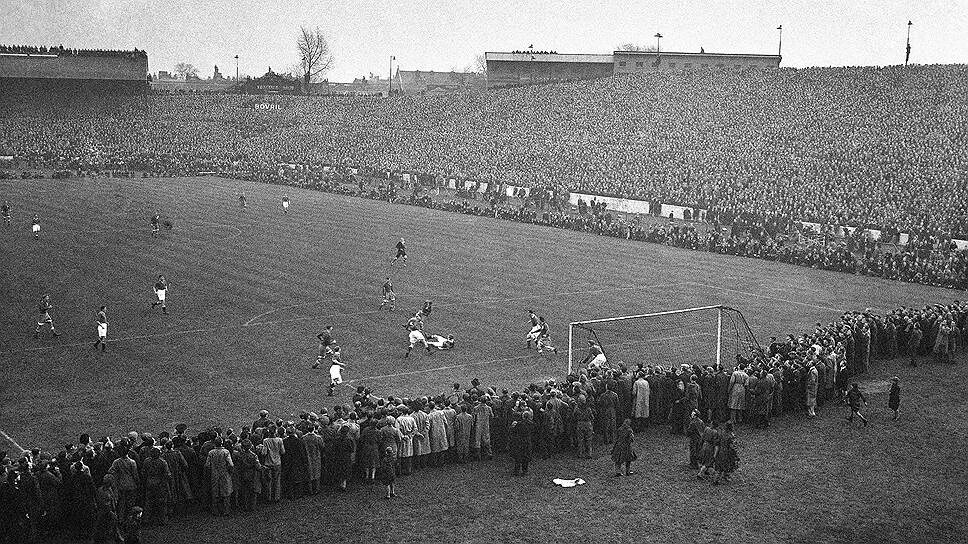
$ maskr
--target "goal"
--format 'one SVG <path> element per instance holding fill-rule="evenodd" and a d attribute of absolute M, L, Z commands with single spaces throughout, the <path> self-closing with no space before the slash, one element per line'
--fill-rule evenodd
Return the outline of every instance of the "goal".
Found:
<path fill-rule="evenodd" d="M 736 364 L 737 358 L 748 359 L 761 349 L 747 322 L 740 311 L 724 305 L 716 305 L 569 323 L 568 374 L 572 373 L 583 363 L 592 342 L 601 347 L 609 365 L 614 366 L 621 361 L 631 367 L 639 363 L 649 365 L 658 364 L 664 367 L 686 364 L 695 365 L 722 365 L 730 369 Z"/>

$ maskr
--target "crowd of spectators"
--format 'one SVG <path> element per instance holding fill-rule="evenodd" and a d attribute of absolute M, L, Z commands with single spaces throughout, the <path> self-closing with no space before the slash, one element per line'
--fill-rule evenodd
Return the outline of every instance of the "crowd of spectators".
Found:
<path fill-rule="evenodd" d="M 0 494 L 2 525 L 9 539 L 67 536 L 104 542 L 139 530 L 140 524 L 164 524 L 201 508 L 222 516 L 231 511 L 252 512 L 260 505 L 320 494 L 326 487 L 336 492 L 381 481 L 392 499 L 395 478 L 449 463 L 476 462 L 507 451 L 515 460 L 516 473 L 533 459 L 570 455 L 588 459 L 603 446 L 613 445 L 626 419 L 636 431 L 655 426 L 689 438 L 690 462 L 695 467 L 703 436 L 716 436 L 718 426 L 744 423 L 766 429 L 773 417 L 817 417 L 816 408 L 841 399 L 854 377 L 868 371 L 880 360 L 902 357 L 912 363 L 926 356 L 941 364 L 955 360 L 968 342 L 968 303 L 957 303 L 897 309 L 883 316 L 869 311 L 844 313 L 840 320 L 771 343 L 766 350 L 737 356 L 734 368 L 615 361 L 516 390 L 472 380 L 469 387 L 454 383 L 452 390 L 415 398 L 381 397 L 360 386 L 349 403 L 302 411 L 297 421 L 283 421 L 263 410 L 252 423 L 236 421 L 208 429 L 195 429 L 183 422 L 157 432 L 132 431 L 122 436 L 93 438 L 86 433 L 57 452 L 36 448 L 11 458 L 0 452 L 3 472 Z"/>
<path fill-rule="evenodd" d="M 968 258 L 951 240 L 968 236 L 968 67 L 960 65 L 928 66 L 866 67 L 648 73 L 486 92 L 377 99 L 370 97 L 244 97 L 242 107 L 234 96 L 64 97 L 0 98 L 0 153 L 14 156 L 14 167 L 79 172 L 133 170 L 155 175 L 190 175 L 214 171 L 246 179 L 324 185 L 332 183 L 332 166 L 347 166 L 380 179 L 407 172 L 425 187 L 439 187 L 444 179 L 471 180 L 475 186 L 488 185 L 494 204 L 503 204 L 503 187 L 528 187 L 533 208 L 492 210 L 495 215 L 689 247 L 780 260 L 805 265 L 964 289 Z M 716 228 L 643 225 L 604 210 L 591 210 L 577 218 L 562 211 L 569 191 L 642 199 L 651 203 L 687 206 Z M 820 232 L 806 230 L 800 222 L 817 223 Z M 475 189 L 460 189 L 462 196 L 479 196 Z M 270 100 L 280 108 L 254 107 Z M 869 234 L 880 229 L 879 241 Z"/>
<path fill-rule="evenodd" d="M 132 50 L 113 50 L 91 49 L 76 49 L 66 48 L 62 45 L 54 46 L 8 45 L 0 44 L 0 54 L 41 55 L 63 55 L 86 56 L 115 57 L 113 56 L 147 56 L 146 52 L 136 48 Z"/>

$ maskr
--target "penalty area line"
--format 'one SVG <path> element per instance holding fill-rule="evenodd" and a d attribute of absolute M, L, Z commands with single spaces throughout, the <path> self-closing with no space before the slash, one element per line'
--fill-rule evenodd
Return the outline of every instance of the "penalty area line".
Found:
<path fill-rule="evenodd" d="M 24 448 L 12 438 L 4 431 L 0 430 L 0 437 L 4 438 L 8 442 L 20 451 L 21 454 L 27 451 L 29 451 Z"/>

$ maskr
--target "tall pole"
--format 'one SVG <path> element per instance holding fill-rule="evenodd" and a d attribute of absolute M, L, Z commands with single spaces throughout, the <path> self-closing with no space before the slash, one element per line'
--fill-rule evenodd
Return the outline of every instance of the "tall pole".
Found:
<path fill-rule="evenodd" d="M 778 56 L 782 56 L 782 32 L 783 28 L 781 24 L 776 28 L 779 32 Z"/>
<path fill-rule="evenodd" d="M 660 33 L 656 33 L 654 37 L 657 39 L 657 45 L 656 50 L 657 54 L 661 52 L 660 43 L 661 38 L 663 37 Z"/>
<path fill-rule="evenodd" d="M 721 364 L 721 350 L 722 328 L 722 306 L 717 311 L 717 321 L 716 344 L 716 365 L 718 368 Z"/>
<path fill-rule="evenodd" d="M 911 27 L 913 23 L 909 20 L 907 25 L 908 29 L 907 36 L 906 52 L 905 61 L 905 66 L 908 65 L 911 49 L 910 41 L 910 37 Z"/>
<path fill-rule="evenodd" d="M 388 99 L 392 94 L 392 76 L 393 78 L 392 65 L 394 59 L 395 61 L 395 57 L 391 55 L 389 61 L 389 65 L 388 88 Z"/>
<path fill-rule="evenodd" d="M 238 89 L 238 97 L 239 107 L 242 108 L 242 91 L 241 82 L 239 78 L 239 56 L 235 54 L 234 58 L 236 61 L 236 82 Z"/>

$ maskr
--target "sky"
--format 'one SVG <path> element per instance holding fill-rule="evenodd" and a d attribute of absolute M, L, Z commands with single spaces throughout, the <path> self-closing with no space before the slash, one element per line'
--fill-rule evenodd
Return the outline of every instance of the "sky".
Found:
<path fill-rule="evenodd" d="M 177 62 L 193 63 L 206 78 L 217 64 L 224 75 L 235 75 L 235 55 L 239 55 L 240 73 L 256 76 L 268 71 L 286 72 L 299 60 L 294 41 L 300 26 L 320 27 L 328 37 L 336 62 L 328 76 L 331 81 L 347 81 L 372 73 L 385 77 L 393 54 L 393 70 L 461 70 L 474 64 L 475 57 L 484 52 L 533 48 L 568 53 L 608 53 L 624 42 L 654 45 L 656 32 L 663 34 L 661 50 L 772 54 L 778 50 L 779 25 L 783 25 L 782 66 L 902 65 L 908 23 L 911 19 L 912 63 L 968 63 L 968 0 L 935 1 L 847 0 L 702 1 L 590 0 L 549 1 L 411 0 L 53 0 L 0 0 L 0 44 L 60 45 L 73 48 L 140 49 L 148 51 L 149 71 L 171 70 Z"/>

